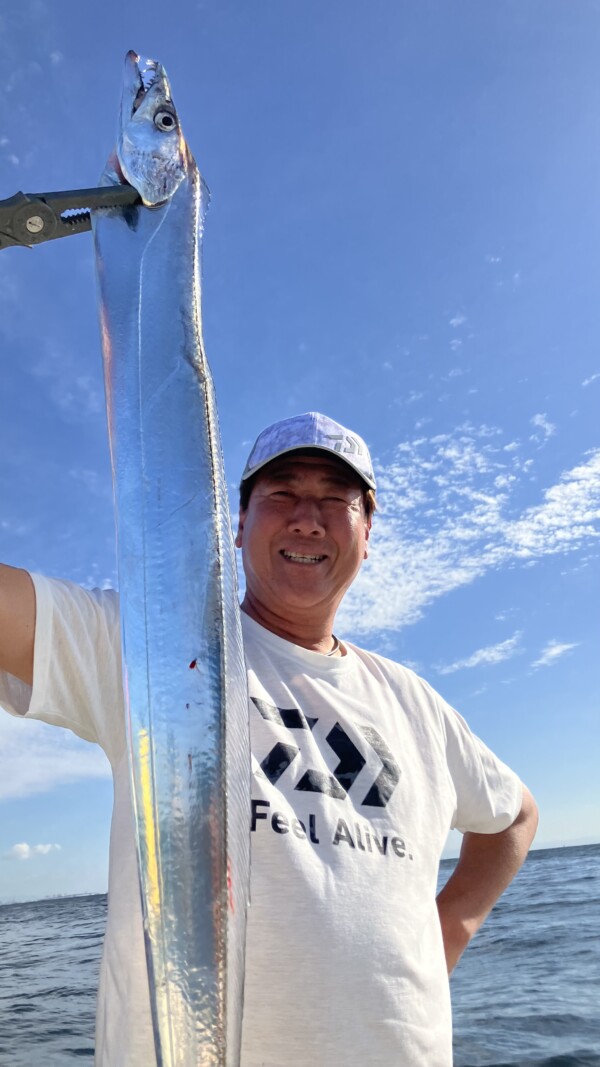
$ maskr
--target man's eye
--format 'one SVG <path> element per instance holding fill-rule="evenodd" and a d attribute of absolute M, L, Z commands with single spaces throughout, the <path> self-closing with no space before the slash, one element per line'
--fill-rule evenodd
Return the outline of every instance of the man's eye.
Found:
<path fill-rule="evenodd" d="M 277 490 L 270 494 L 272 499 L 287 499 L 291 498 L 291 493 L 287 491 L 281 490 Z"/>

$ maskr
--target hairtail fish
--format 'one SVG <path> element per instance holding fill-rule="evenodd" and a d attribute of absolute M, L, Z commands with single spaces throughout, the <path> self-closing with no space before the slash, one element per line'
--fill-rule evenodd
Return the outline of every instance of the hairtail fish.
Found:
<path fill-rule="evenodd" d="M 101 178 L 102 185 L 129 183 L 140 193 L 142 205 L 93 213 L 110 446 L 115 499 L 126 709 L 146 948 L 158 1067 L 239 1067 L 246 913 L 249 891 L 250 765 L 247 686 L 238 605 L 235 561 L 213 386 L 203 347 L 200 300 L 200 245 L 208 192 L 182 134 L 167 75 L 159 63 L 127 53 L 117 146 Z"/>

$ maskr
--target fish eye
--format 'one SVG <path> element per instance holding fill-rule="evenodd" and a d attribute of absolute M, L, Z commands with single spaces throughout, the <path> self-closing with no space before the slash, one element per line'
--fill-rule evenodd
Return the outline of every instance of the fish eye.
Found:
<path fill-rule="evenodd" d="M 176 128 L 177 123 L 175 115 L 170 110 L 162 109 L 154 115 L 154 124 L 160 131 L 169 132 Z"/>

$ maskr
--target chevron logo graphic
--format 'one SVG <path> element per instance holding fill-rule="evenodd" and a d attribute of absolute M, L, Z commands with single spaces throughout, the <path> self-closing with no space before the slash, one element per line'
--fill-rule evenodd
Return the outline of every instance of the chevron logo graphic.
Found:
<path fill-rule="evenodd" d="M 339 761 L 333 771 L 308 768 L 302 775 L 295 786 L 296 791 L 319 793 L 341 800 L 346 798 L 355 781 L 368 761 L 340 724 L 336 723 L 326 737 L 327 742 Z M 366 742 L 381 761 L 381 769 L 362 800 L 361 805 L 377 808 L 385 808 L 400 779 L 400 770 L 388 746 L 379 733 L 373 727 L 363 727 L 359 730 Z M 284 709 L 252 696 L 253 702 L 263 719 L 292 731 L 299 730 L 312 731 L 319 719 L 305 716 L 300 708 Z M 300 755 L 300 748 L 293 743 L 277 742 L 260 764 L 259 773 L 275 784 Z"/>
<path fill-rule="evenodd" d="M 325 435 L 329 439 L 335 442 L 334 450 L 339 453 L 343 452 L 351 454 L 362 455 L 363 450 L 360 442 L 350 435 Z"/>

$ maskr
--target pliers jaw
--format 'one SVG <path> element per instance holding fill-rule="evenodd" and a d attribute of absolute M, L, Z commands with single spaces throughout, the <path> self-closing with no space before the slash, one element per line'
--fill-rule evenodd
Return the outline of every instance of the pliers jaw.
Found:
<path fill-rule="evenodd" d="M 132 186 L 121 184 L 89 189 L 44 193 L 28 193 L 19 192 L 7 199 L 0 201 L 0 249 L 12 246 L 30 247 L 43 242 L 91 230 L 91 210 L 108 209 L 142 203 L 139 194 Z M 72 210 L 73 214 L 64 214 Z"/>

